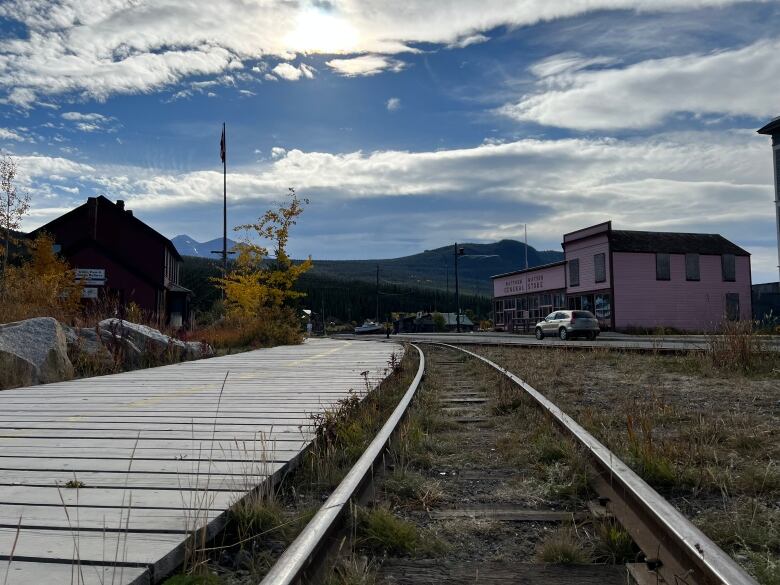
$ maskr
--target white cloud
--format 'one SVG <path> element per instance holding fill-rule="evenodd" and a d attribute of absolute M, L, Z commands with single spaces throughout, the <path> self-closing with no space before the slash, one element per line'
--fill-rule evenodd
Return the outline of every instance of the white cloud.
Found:
<path fill-rule="evenodd" d="M 291 60 L 302 54 L 320 53 L 353 56 L 370 54 L 391 55 L 410 50 L 411 43 L 460 44 L 478 42 L 483 32 L 498 26 L 516 27 L 581 14 L 592 10 L 621 9 L 656 11 L 728 5 L 746 0 L 556 0 L 529 0 L 519 3 L 502 0 L 443 0 L 435 2 L 368 0 L 341 0 L 317 6 L 295 2 L 248 2 L 243 0 L 140 2 L 133 0 L 4 0 L 0 5 L 0 18 L 18 20 L 28 29 L 24 38 L 4 38 L 0 43 L 0 90 L 5 92 L 4 102 L 20 107 L 31 107 L 40 95 L 75 94 L 103 101 L 113 94 L 153 92 L 195 75 L 215 75 L 244 66 L 242 62 L 268 56 Z"/>
<path fill-rule="evenodd" d="M 406 64 L 402 61 L 382 55 L 364 55 L 347 59 L 333 59 L 325 63 L 339 74 L 347 77 L 375 75 L 384 71 L 399 72 L 405 68 Z"/>
<path fill-rule="evenodd" d="M 605 57 L 600 57 L 586 58 L 577 53 L 571 52 L 566 52 L 551 56 L 535 63 L 528 69 L 536 76 L 541 78 L 561 75 L 567 73 L 571 73 L 585 69 L 595 65 L 610 65 L 616 62 L 615 58 Z"/>
<path fill-rule="evenodd" d="M 68 112 L 63 112 L 61 115 L 62 118 L 69 121 L 90 122 L 101 122 L 108 121 L 109 117 L 96 113 L 83 113 L 72 111 Z"/>
<path fill-rule="evenodd" d="M 586 59 L 571 55 L 544 60 L 531 69 L 540 78 L 538 93 L 525 96 L 517 103 L 504 106 L 498 111 L 519 121 L 531 121 L 546 125 L 584 130 L 653 127 L 675 113 L 691 113 L 695 115 L 743 115 L 765 118 L 777 114 L 780 107 L 776 98 L 780 93 L 780 40 L 760 41 L 744 48 L 701 55 L 690 55 L 643 61 L 626 67 L 591 70 L 583 69 L 591 65 L 605 63 L 600 59 Z"/>
<path fill-rule="evenodd" d="M 401 99 L 396 97 L 392 97 L 387 100 L 386 105 L 387 110 L 392 112 L 397 110 L 401 108 Z"/>
<path fill-rule="evenodd" d="M 26 140 L 23 136 L 12 130 L 0 127 L 0 140 L 12 140 L 22 142 Z"/>
<path fill-rule="evenodd" d="M 61 113 L 61 117 L 68 122 L 75 122 L 74 126 L 77 130 L 88 133 L 101 131 L 114 132 L 118 129 L 119 125 L 114 117 L 104 115 L 97 113 L 84 113 L 71 111 Z"/>
<path fill-rule="evenodd" d="M 478 44 L 486 42 L 491 38 L 483 34 L 473 34 L 471 35 L 467 35 L 456 41 L 447 45 L 448 49 L 464 48 L 474 44 Z"/>
<path fill-rule="evenodd" d="M 271 155 L 272 159 L 276 160 L 285 156 L 287 152 L 287 150 L 282 147 L 274 146 L 271 150 Z M 258 152 L 259 154 L 259 151 L 255 151 Z"/>
<path fill-rule="evenodd" d="M 280 78 L 290 81 L 296 81 L 304 77 L 312 80 L 314 76 L 315 69 L 305 64 L 301 64 L 297 67 L 286 62 L 284 62 L 276 65 L 272 70 L 273 74 Z"/>

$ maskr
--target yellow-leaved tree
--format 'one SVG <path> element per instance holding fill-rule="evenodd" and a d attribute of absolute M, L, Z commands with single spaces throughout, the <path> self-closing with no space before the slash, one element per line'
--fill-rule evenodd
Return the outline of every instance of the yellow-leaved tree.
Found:
<path fill-rule="evenodd" d="M 309 200 L 299 198 L 294 189 L 290 188 L 287 202 L 263 214 L 256 223 L 237 226 L 236 231 L 245 230 L 249 235 L 233 249 L 237 255 L 232 269 L 223 277 L 213 279 L 225 294 L 225 309 L 229 319 L 243 321 L 256 319 L 262 315 L 264 310 L 282 308 L 288 301 L 305 295 L 293 289 L 298 278 L 312 266 L 312 258 L 296 263 L 288 256 L 287 247 L 291 230 Z M 252 236 L 269 243 L 269 248 L 253 242 Z"/>
<path fill-rule="evenodd" d="M 54 240 L 49 234 L 41 233 L 34 240 L 28 243 L 30 257 L 19 266 L 7 266 L 6 271 L 2 303 L 0 303 L 0 322 L 16 321 L 33 317 L 50 316 L 64 322 L 70 321 L 80 314 L 81 308 L 80 303 L 82 284 L 76 281 L 73 270 L 67 262 L 54 252 Z"/>

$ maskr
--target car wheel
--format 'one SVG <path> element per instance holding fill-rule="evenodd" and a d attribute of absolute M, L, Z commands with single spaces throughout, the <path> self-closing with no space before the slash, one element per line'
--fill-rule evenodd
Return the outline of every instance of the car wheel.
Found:
<path fill-rule="evenodd" d="M 544 334 L 541 328 L 536 328 L 535 332 L 535 336 L 537 340 L 541 340 L 544 338 Z"/>
<path fill-rule="evenodd" d="M 562 328 L 559 329 L 559 337 L 562 341 L 566 341 L 568 337 L 568 335 L 566 329 L 562 327 Z"/>
<path fill-rule="evenodd" d="M 592 341 L 596 339 L 597 335 L 596 333 L 591 331 L 592 332 L 588 332 L 587 337 L 588 340 Z"/>

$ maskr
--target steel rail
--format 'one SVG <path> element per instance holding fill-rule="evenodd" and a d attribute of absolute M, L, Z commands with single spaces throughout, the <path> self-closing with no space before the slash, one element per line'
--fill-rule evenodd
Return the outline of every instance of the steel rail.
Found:
<path fill-rule="evenodd" d="M 327 537 L 335 527 L 337 522 L 348 503 L 352 500 L 371 473 L 375 463 L 379 458 L 414 397 L 425 370 L 425 358 L 421 349 L 416 345 L 412 344 L 419 356 L 419 367 L 414 379 L 397 406 L 363 454 L 323 505 L 294 541 L 284 552 L 261 582 L 261 585 L 286 585 L 296 582 L 302 575 L 313 559 L 321 552 Z"/>
<path fill-rule="evenodd" d="M 647 566 L 663 577 L 667 584 L 692 584 L 757 585 L 756 581 L 726 553 L 721 549 L 605 446 L 546 397 L 510 371 L 482 356 L 468 350 L 444 343 L 435 343 L 438 345 L 460 351 L 476 358 L 507 376 L 520 387 L 555 420 L 558 425 L 587 449 L 599 474 L 596 483 L 597 491 L 608 494 L 608 509 L 614 514 L 647 556 Z"/>

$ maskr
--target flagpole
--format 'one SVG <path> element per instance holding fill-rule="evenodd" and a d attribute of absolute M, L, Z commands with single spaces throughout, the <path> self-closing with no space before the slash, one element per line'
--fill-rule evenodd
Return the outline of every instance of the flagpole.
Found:
<path fill-rule="evenodd" d="M 224 154 L 223 159 L 223 248 L 222 252 L 223 260 L 223 277 L 227 277 L 227 259 L 228 255 L 227 250 L 227 214 L 226 191 L 226 159 L 227 161 L 226 132 L 225 124 L 223 121 Z M 224 300 L 224 288 L 221 292 Z"/>

